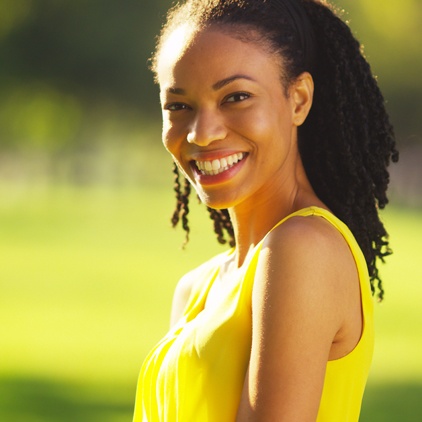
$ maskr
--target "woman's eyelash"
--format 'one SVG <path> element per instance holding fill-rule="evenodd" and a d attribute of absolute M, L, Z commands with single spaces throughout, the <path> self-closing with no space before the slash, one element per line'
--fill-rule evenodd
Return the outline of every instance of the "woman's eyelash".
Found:
<path fill-rule="evenodd" d="M 186 104 L 182 103 L 171 103 L 164 106 L 164 109 L 170 111 L 175 111 L 184 110 L 188 108 L 188 107 Z"/>
<path fill-rule="evenodd" d="M 239 92 L 228 95 L 223 102 L 226 103 L 230 103 L 241 102 L 251 97 L 251 94 L 250 94 L 246 92 Z M 182 103 L 170 103 L 163 106 L 164 110 L 173 111 L 179 111 L 188 109 L 190 107 L 186 104 Z"/>
<path fill-rule="evenodd" d="M 240 102 L 250 98 L 251 95 L 249 93 L 243 92 L 236 92 L 238 93 L 230 94 L 230 95 L 226 97 L 225 102 Z"/>

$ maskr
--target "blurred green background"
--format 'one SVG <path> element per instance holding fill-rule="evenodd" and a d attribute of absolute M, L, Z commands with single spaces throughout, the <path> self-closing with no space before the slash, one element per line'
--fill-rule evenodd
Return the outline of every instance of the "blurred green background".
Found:
<path fill-rule="evenodd" d="M 188 248 L 182 251 L 183 233 L 171 230 L 168 219 L 173 208 L 171 162 L 161 147 L 158 93 L 148 69 L 148 61 L 169 0 L 80 1 L 40 0 L 0 0 L 0 421 L 11 422 L 116 422 L 131 421 L 138 371 L 147 352 L 166 331 L 173 288 L 181 274 L 222 249 L 214 240 L 211 224 L 200 205 L 192 204 L 192 235 Z M 365 44 L 365 52 L 382 87 L 397 134 L 402 162 L 392 169 L 391 208 L 381 214 L 389 230 L 395 253 L 382 270 L 387 293 L 385 303 L 376 306 L 377 339 L 375 357 L 361 416 L 361 421 L 422 421 L 422 270 L 418 265 L 422 235 L 422 101 L 422 28 L 422 5 L 420 0 L 338 0 L 357 37 Z"/>

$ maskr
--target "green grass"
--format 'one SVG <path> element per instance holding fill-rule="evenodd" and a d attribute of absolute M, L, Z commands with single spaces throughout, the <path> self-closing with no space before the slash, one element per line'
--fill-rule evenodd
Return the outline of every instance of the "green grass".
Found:
<path fill-rule="evenodd" d="M 184 272 L 223 249 L 214 240 L 211 225 L 202 207 L 192 204 L 192 234 L 187 249 L 181 250 L 183 232 L 171 230 L 168 220 L 173 204 L 171 189 L 156 188 L 131 188 L 48 186 L 14 186 L 0 185 L 0 330 L 0 420 L 7 422 L 94 421 L 109 422 L 131 421 L 137 376 L 142 361 L 148 351 L 167 329 L 172 292 L 177 281 Z M 377 341 L 373 367 L 365 399 L 361 420 L 366 422 L 389 421 L 417 421 L 422 413 L 422 341 L 421 330 L 422 270 L 418 263 L 422 233 L 422 215 L 416 211 L 392 208 L 384 216 L 395 252 L 382 271 L 387 293 L 385 303 L 376 306 Z"/>

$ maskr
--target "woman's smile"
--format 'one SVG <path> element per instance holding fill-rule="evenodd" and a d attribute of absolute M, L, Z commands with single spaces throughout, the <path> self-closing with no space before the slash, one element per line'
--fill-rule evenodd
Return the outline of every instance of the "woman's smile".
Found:
<path fill-rule="evenodd" d="M 220 174 L 228 170 L 234 166 L 245 157 L 245 153 L 237 153 L 231 155 L 227 157 L 224 157 L 220 159 L 215 159 L 211 161 L 200 161 L 198 160 L 194 162 L 197 168 L 202 175 L 211 176 Z"/>
<path fill-rule="evenodd" d="M 194 175 L 195 180 L 202 186 L 206 186 L 222 184 L 231 180 L 241 169 L 245 163 L 248 153 L 238 152 L 218 158 L 210 159 L 198 159 L 190 162 Z"/>

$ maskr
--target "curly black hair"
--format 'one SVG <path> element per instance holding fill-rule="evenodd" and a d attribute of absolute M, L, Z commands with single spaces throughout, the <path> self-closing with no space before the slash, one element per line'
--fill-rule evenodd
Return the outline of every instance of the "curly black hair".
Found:
<path fill-rule="evenodd" d="M 388 164 L 398 161 L 394 132 L 385 108 L 385 101 L 359 43 L 334 7 L 322 0 L 188 0 L 170 11 L 158 42 L 152 68 L 156 71 L 157 57 L 166 39 L 178 25 L 188 22 L 198 30 L 210 25 L 215 25 L 245 40 L 252 31 L 245 31 L 245 26 L 259 34 L 263 46 L 280 55 L 283 63 L 282 83 L 286 89 L 303 71 L 309 71 L 314 78 L 315 88 L 313 104 L 308 118 L 298 130 L 299 151 L 309 180 L 318 197 L 350 228 L 362 250 L 367 264 L 373 294 L 378 288 L 378 299 L 383 300 L 384 291 L 376 263 L 391 254 L 387 233 L 377 211 L 384 208 L 388 202 L 386 193 L 389 182 Z M 184 229 L 189 235 L 188 212 L 189 182 L 180 183 L 178 170 L 175 165 L 177 206 L 172 219 L 173 227 L 181 220 Z M 219 243 L 235 244 L 234 233 L 227 210 L 217 210 L 208 208 Z"/>

